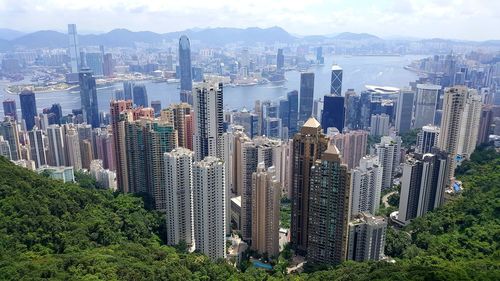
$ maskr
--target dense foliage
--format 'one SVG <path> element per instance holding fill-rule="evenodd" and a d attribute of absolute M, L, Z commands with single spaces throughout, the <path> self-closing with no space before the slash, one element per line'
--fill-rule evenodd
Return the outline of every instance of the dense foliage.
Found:
<path fill-rule="evenodd" d="M 213 262 L 201 254 L 186 254 L 171 247 L 164 246 L 159 238 L 162 222 L 161 216 L 144 208 L 142 198 L 68 184 L 49 179 L 15 166 L 0 157 L 0 279 L 11 280 L 246 280 L 483 280 L 500 280 L 500 258 L 498 246 L 500 239 L 500 156 L 493 151 L 480 150 L 472 156 L 472 161 L 463 164 L 459 173 L 465 187 L 463 195 L 453 199 L 444 207 L 417 220 L 402 231 L 388 230 L 386 251 L 397 259 L 395 263 L 381 262 L 367 262 L 363 263 L 347 262 L 338 267 L 306 274 L 286 275 L 286 266 L 290 257 L 288 251 L 280 256 L 275 271 L 269 273 L 251 267 L 241 272 L 222 261 Z"/>

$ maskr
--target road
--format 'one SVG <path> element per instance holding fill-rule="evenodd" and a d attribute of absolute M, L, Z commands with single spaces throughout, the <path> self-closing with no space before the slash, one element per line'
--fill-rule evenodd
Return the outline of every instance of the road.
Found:
<path fill-rule="evenodd" d="M 392 192 L 391 192 L 387 194 L 384 197 L 383 195 L 382 201 L 384 205 L 385 208 L 386 206 L 386 208 L 390 206 L 388 202 L 389 195 L 390 197 L 392 194 L 396 194 L 397 192 L 398 191 L 394 191 Z"/>

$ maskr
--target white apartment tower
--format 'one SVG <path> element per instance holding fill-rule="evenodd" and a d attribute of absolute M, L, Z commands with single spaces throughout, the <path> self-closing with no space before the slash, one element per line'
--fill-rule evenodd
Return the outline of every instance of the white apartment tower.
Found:
<path fill-rule="evenodd" d="M 352 197 L 351 206 L 351 219 L 362 212 L 373 214 L 376 213 L 379 207 L 382 184 L 383 168 L 378 163 L 378 156 L 365 156 L 360 161 L 360 165 L 351 171 L 351 182 L 352 190 L 351 199 Z"/>
<path fill-rule="evenodd" d="M 194 236 L 197 250 L 205 254 L 212 259 L 225 258 L 226 256 L 225 245 L 226 229 L 225 188 L 225 179 L 224 162 L 215 157 L 208 156 L 204 160 L 193 163 L 193 208 Z"/>
<path fill-rule="evenodd" d="M 183 241 L 192 249 L 194 249 L 193 210 L 193 183 L 192 172 L 193 152 L 185 148 L 180 147 L 164 154 L 165 172 L 166 182 L 165 186 L 166 210 L 167 236 L 167 245 L 176 245 Z"/>

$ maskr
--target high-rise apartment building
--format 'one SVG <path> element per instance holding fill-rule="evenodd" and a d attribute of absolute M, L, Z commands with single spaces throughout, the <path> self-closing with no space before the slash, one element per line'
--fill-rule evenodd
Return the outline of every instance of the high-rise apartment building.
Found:
<path fill-rule="evenodd" d="M 435 113 L 437 109 L 439 96 L 439 92 L 441 91 L 441 86 L 437 85 L 427 84 L 417 84 L 417 88 L 415 98 L 415 102 L 414 121 L 413 128 L 420 128 L 426 125 L 430 124 L 434 124 Z"/>
<path fill-rule="evenodd" d="M 193 224 L 193 191 L 192 172 L 193 152 L 188 149 L 180 147 L 164 154 L 166 183 L 165 187 L 166 201 L 167 245 L 177 245 L 183 240 L 191 249 L 195 247 Z"/>
<path fill-rule="evenodd" d="M 384 257 L 384 251 L 386 236 L 387 223 L 384 217 L 376 216 L 365 213 L 361 213 L 354 218 L 354 220 L 349 223 L 349 238 L 347 259 L 357 261 L 359 262 L 371 260 L 377 261 Z"/>
<path fill-rule="evenodd" d="M 66 124 L 65 127 L 66 136 L 65 134 L 66 154 L 66 166 L 70 166 L 74 168 L 75 171 L 82 169 L 82 161 L 80 149 L 80 145 L 79 136 L 77 128 L 73 125 Z"/>
<path fill-rule="evenodd" d="M 43 132 L 44 131 L 37 129 L 35 126 L 34 129 L 28 132 L 28 135 L 30 147 L 30 152 L 31 160 L 35 162 L 35 165 L 37 169 L 43 166 L 47 165 L 47 152 L 46 137 Z"/>
<path fill-rule="evenodd" d="M 309 200 L 307 258 L 308 262 L 319 264 L 332 265 L 338 265 L 346 259 L 348 238 L 349 209 L 351 192 L 350 177 L 347 166 L 342 164 L 340 152 L 335 145 L 330 145 L 320 158 L 315 161 L 311 169 Z"/>
<path fill-rule="evenodd" d="M 440 131 L 438 147 L 449 155 L 450 161 L 448 174 L 452 179 L 456 167 L 459 162 L 464 159 L 468 159 L 475 149 L 479 127 L 481 111 L 481 100 L 476 90 L 470 89 L 464 86 L 458 86 L 456 87 L 446 88 L 445 91 L 443 106 L 443 114 Z"/>
<path fill-rule="evenodd" d="M 24 120 L 26 127 L 26 131 L 30 131 L 35 125 L 35 116 L 37 116 L 37 110 L 36 103 L 35 94 L 33 91 L 27 90 L 23 90 L 19 95 L 21 107 L 22 115 L 22 119 Z"/>
<path fill-rule="evenodd" d="M 399 167 L 401 156 L 401 138 L 397 136 L 383 136 L 380 143 L 375 145 L 375 149 L 379 164 L 383 168 L 382 183 L 382 189 L 386 189 L 391 188 L 393 184 L 393 180 L 396 174 Z"/>
<path fill-rule="evenodd" d="M 328 144 L 328 140 L 322 132 L 320 123 L 315 119 L 311 117 L 303 126 L 300 131 L 294 136 L 293 141 L 292 174 L 291 198 L 292 198 L 291 235 L 291 240 L 292 246 L 298 253 L 303 255 L 307 253 L 307 249 L 309 218 L 310 181 L 311 169 L 317 159 L 320 159 L 323 153 L 327 148 Z"/>
<path fill-rule="evenodd" d="M 121 113 L 132 109 L 132 100 L 114 100 L 110 102 L 110 109 L 111 123 L 113 135 L 113 145 L 115 154 L 115 158 L 117 179 L 117 186 L 120 191 L 125 193 L 129 192 L 128 180 L 127 161 L 127 153 L 125 140 L 125 121 Z"/>
<path fill-rule="evenodd" d="M 420 154 L 416 153 L 407 157 L 403 170 L 403 174 L 401 182 L 401 191 L 399 207 L 399 212 L 397 221 L 402 224 L 407 224 L 411 220 L 421 216 L 430 211 L 443 205 L 444 199 L 444 193 L 446 185 L 449 181 L 448 170 L 448 155 L 444 152 L 434 149 L 432 153 Z"/>
<path fill-rule="evenodd" d="M 179 40 L 179 55 L 180 77 L 180 81 L 181 83 L 180 88 L 181 94 L 180 92 L 180 97 L 181 102 L 185 102 L 193 105 L 191 90 L 192 92 L 192 76 L 191 55 L 190 40 L 186 35 L 182 35 Z"/>
<path fill-rule="evenodd" d="M 193 133 L 192 126 L 192 117 L 193 113 L 192 110 L 192 106 L 187 103 L 182 103 L 178 104 L 171 104 L 167 110 L 170 110 L 172 114 L 172 117 L 175 129 L 177 130 L 178 140 L 178 146 L 190 149 L 192 149 L 192 137 Z"/>
<path fill-rule="evenodd" d="M 21 160 L 21 148 L 19 138 L 19 133 L 17 127 L 17 123 L 12 117 L 6 116 L 0 124 L 0 135 L 3 136 L 4 140 L 9 143 L 11 158 L 14 161 Z"/>
<path fill-rule="evenodd" d="M 198 162 L 208 156 L 219 156 L 218 152 L 221 135 L 224 133 L 223 114 L 223 87 L 222 83 L 211 85 L 207 83 L 194 90 L 193 100 L 194 118 L 194 146 L 195 158 Z"/>
<path fill-rule="evenodd" d="M 266 168 L 263 162 L 258 164 L 257 171 L 252 174 L 252 249 L 262 254 L 267 253 L 270 257 L 275 257 L 279 255 L 279 230 L 280 210 L 281 188 L 279 180 L 277 177 L 275 167 Z"/>
<path fill-rule="evenodd" d="M 208 156 L 204 160 L 193 163 L 193 200 L 194 236 L 197 250 L 203 253 L 212 259 L 225 258 L 226 254 L 225 244 L 226 240 L 226 221 L 226 203 L 224 162 L 215 157 Z"/>
<path fill-rule="evenodd" d="M 12 160 L 12 158 L 10 146 L 9 142 L 5 140 L 4 139 L 2 135 L 0 135 L 0 156 L 2 156 L 8 159 L 8 160 Z"/>
<path fill-rule="evenodd" d="M 426 153 L 430 153 L 433 147 L 437 146 L 438 142 L 439 135 L 440 129 L 439 127 L 431 125 L 426 125 L 428 126 L 423 126 L 421 131 L 417 134 L 417 145 L 415 151 L 419 153 L 425 154 Z"/>
<path fill-rule="evenodd" d="M 62 127 L 58 125 L 54 124 L 55 125 L 49 125 L 47 129 L 48 143 L 48 164 L 51 166 L 55 166 L 57 167 L 66 165 L 66 153 L 64 132 Z"/>
<path fill-rule="evenodd" d="M 310 72 L 305 73 L 301 73 L 300 84 L 299 108 L 298 117 L 298 121 L 304 122 L 309 119 L 312 115 L 312 111 L 314 95 L 314 73 Z"/>
<path fill-rule="evenodd" d="M 351 199 L 352 199 L 350 216 L 353 218 L 357 215 L 363 212 L 374 214 L 378 211 L 381 195 L 383 168 L 378 163 L 378 156 L 366 156 L 361 159 L 358 167 L 351 170 L 351 178 L 352 190 Z"/>
<path fill-rule="evenodd" d="M 413 107 L 415 94 L 412 90 L 404 89 L 399 92 L 397 105 L 397 109 L 395 125 L 396 130 L 400 134 L 404 134 L 410 131 L 412 123 L 413 113 Z"/>
<path fill-rule="evenodd" d="M 334 64 L 332 67 L 331 72 L 331 87 L 330 94 L 334 96 L 339 96 L 339 98 L 342 94 L 342 78 L 343 72 L 342 68 L 338 65 Z"/>
<path fill-rule="evenodd" d="M 81 103 L 84 119 L 88 124 L 92 125 L 92 128 L 96 128 L 100 125 L 98 109 L 98 103 L 96 86 L 96 82 L 91 70 L 87 69 L 82 69 L 79 74 L 80 94 L 81 99 Z"/>
<path fill-rule="evenodd" d="M 363 130 L 358 130 L 354 131 L 347 131 L 343 133 L 334 134 L 334 135 L 330 137 L 331 142 L 335 144 L 337 148 L 341 151 L 343 163 L 347 165 L 349 169 L 357 167 L 361 158 L 366 155 L 366 150 L 368 138 L 368 132 Z"/>
<path fill-rule="evenodd" d="M 385 114 L 376 114 L 371 116 L 370 135 L 375 136 L 388 136 L 389 134 L 389 115 Z"/>

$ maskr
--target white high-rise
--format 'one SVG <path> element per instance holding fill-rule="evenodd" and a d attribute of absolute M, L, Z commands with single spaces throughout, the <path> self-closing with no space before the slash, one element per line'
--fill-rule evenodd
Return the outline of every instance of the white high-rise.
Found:
<path fill-rule="evenodd" d="M 176 245 L 183 241 L 191 248 L 194 249 L 193 211 L 193 195 L 192 170 L 193 152 L 185 148 L 179 147 L 164 155 L 166 186 L 165 184 L 166 210 L 167 236 L 167 245 Z"/>
<path fill-rule="evenodd" d="M 400 163 L 401 153 L 401 138 L 398 136 L 385 136 L 381 138 L 381 142 L 375 145 L 376 154 L 378 157 L 378 161 L 383 169 L 382 180 L 382 189 L 392 188 L 392 182 L 396 173 Z"/>
<path fill-rule="evenodd" d="M 365 156 L 360 161 L 360 165 L 351 171 L 352 200 L 351 203 L 351 219 L 362 212 L 373 214 L 375 214 L 379 207 L 382 184 L 383 168 L 378 163 L 378 156 Z"/>
<path fill-rule="evenodd" d="M 193 163 L 193 208 L 194 236 L 197 250 L 205 254 L 212 259 L 226 258 L 225 243 L 226 229 L 225 188 L 225 179 L 224 162 L 215 157 L 208 156 L 204 160 Z"/>
<path fill-rule="evenodd" d="M 194 103 L 194 144 L 195 160 L 199 161 L 205 158 L 206 156 L 221 157 L 220 153 L 221 139 L 223 132 L 224 134 L 223 123 L 224 119 L 223 112 L 223 83 L 213 84 L 204 83 L 201 87 L 197 87 L 194 91 L 193 101 Z"/>
<path fill-rule="evenodd" d="M 63 131 L 62 127 L 56 124 L 48 125 L 47 131 L 49 148 L 48 151 L 48 161 L 51 166 L 55 166 L 57 167 L 66 165 L 66 158 L 65 143 Z"/>
<path fill-rule="evenodd" d="M 442 150 L 449 154 L 450 161 L 449 170 L 449 176 L 453 177 L 457 163 L 464 159 L 468 159 L 474 150 L 476 145 L 481 113 L 481 99 L 476 90 L 468 88 L 464 86 L 458 86 L 456 87 L 446 88 L 443 104 L 443 114 L 441 124 L 441 131 L 439 137 L 438 147 Z"/>
<path fill-rule="evenodd" d="M 415 97 L 415 102 L 414 121 L 413 128 L 420 128 L 428 124 L 434 124 L 434 119 L 437 107 L 439 96 L 439 92 L 442 86 L 430 84 L 417 84 L 417 89 Z"/>
<path fill-rule="evenodd" d="M 36 168 L 40 168 L 45 165 L 47 165 L 46 148 L 46 137 L 43 132 L 35 127 L 30 131 L 28 133 L 30 148 L 31 161 L 32 160 L 35 162 Z"/>

